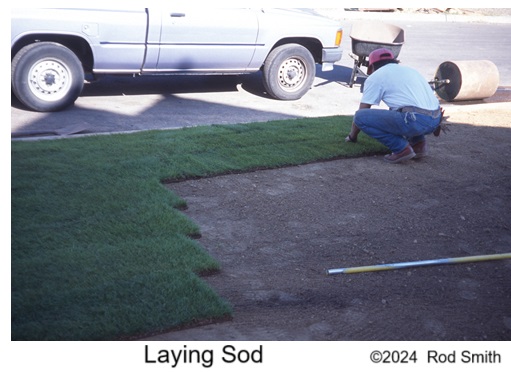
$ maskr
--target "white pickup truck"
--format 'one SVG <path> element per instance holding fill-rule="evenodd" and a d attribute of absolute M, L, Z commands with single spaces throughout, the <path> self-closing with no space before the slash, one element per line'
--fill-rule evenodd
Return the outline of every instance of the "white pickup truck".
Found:
<path fill-rule="evenodd" d="M 267 9 L 236 9 L 232 8 L 178 9 L 131 8 L 115 9 L 64 9 L 11 9 L 11 80 L 13 93 L 27 108 L 37 111 L 58 111 L 74 103 L 81 93 L 86 76 L 97 77 L 108 74 L 242 74 L 262 71 L 264 87 L 273 98 L 284 100 L 300 99 L 311 87 L 316 73 L 316 64 L 323 64 L 323 69 L 328 70 L 342 57 L 341 43 L 342 28 L 337 22 L 299 10 Z"/>

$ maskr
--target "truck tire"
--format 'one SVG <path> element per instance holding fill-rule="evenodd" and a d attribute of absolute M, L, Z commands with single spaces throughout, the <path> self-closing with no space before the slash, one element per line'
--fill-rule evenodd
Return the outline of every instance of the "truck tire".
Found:
<path fill-rule="evenodd" d="M 310 89 L 313 83 L 315 76 L 315 62 L 311 53 L 304 47 L 298 44 L 286 44 L 276 48 L 267 56 L 263 69 L 263 80 L 264 86 L 268 94 L 274 98 L 282 100 L 297 100 L 307 93 Z"/>
<path fill-rule="evenodd" d="M 84 85 L 84 71 L 80 60 L 71 50 L 57 43 L 49 42 L 39 42 L 25 46 L 16 54 L 11 63 L 11 79 L 12 91 L 22 104 L 32 110 L 43 112 L 57 111 L 72 105 L 81 93 Z"/>

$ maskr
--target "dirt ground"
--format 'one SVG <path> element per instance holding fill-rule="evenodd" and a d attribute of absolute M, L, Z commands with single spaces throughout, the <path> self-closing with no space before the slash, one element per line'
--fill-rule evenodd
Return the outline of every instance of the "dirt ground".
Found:
<path fill-rule="evenodd" d="M 511 252 L 511 103 L 448 106 L 450 131 L 437 137 L 429 136 L 430 157 L 392 166 L 384 163 L 381 156 L 339 160 L 265 171 L 188 181 L 167 186 L 188 201 L 189 207 L 184 213 L 200 225 L 202 232 L 199 242 L 221 265 L 221 272 L 203 279 L 233 306 L 234 314 L 232 320 L 172 332 L 143 339 L 200 341 L 253 340 L 263 341 L 372 340 L 511 340 L 511 260 L 432 266 L 356 274 L 326 275 L 327 269 Z M 339 133 L 339 143 L 346 136 Z"/>

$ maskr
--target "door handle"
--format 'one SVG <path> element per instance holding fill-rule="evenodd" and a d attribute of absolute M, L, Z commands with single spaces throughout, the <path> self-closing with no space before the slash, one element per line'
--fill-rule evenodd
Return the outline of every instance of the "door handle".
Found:
<path fill-rule="evenodd" d="M 170 16 L 173 17 L 185 17 L 185 13 L 171 13 Z"/>

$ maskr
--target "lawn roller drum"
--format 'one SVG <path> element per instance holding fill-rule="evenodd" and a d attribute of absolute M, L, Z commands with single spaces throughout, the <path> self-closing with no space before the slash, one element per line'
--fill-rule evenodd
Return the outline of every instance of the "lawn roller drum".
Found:
<path fill-rule="evenodd" d="M 442 63 L 438 68 L 435 75 L 434 80 L 429 82 L 439 97 L 444 100 L 449 102 L 467 100 L 477 100 L 487 98 L 493 96 L 497 90 L 499 83 L 499 73 L 497 67 L 493 62 L 486 60 L 470 60 L 466 61 L 447 61 Z"/>
<path fill-rule="evenodd" d="M 350 35 L 352 46 L 352 53 L 349 54 L 354 60 L 354 65 L 349 84 L 349 87 L 352 87 L 358 77 L 362 77 L 366 78 L 367 74 L 360 67 L 368 67 L 368 55 L 373 51 L 380 48 L 386 48 L 393 52 L 395 59 L 399 56 L 401 48 L 404 43 L 404 30 L 396 26 L 376 21 L 369 22 L 357 22 L 353 24 Z"/>

